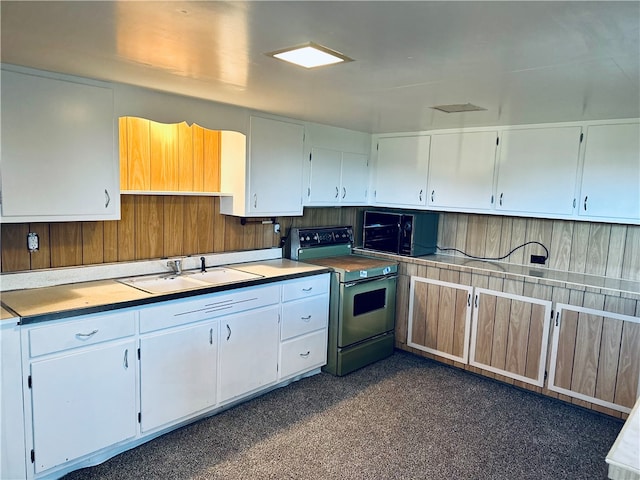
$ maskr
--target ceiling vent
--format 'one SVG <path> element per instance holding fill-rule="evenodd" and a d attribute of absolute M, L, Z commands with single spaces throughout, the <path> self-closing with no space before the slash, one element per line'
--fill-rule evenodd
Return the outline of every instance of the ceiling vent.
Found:
<path fill-rule="evenodd" d="M 439 105 L 431 107 L 431 108 L 447 113 L 457 113 L 477 111 L 485 111 L 488 109 L 468 103 L 466 104 L 457 104 Z"/>

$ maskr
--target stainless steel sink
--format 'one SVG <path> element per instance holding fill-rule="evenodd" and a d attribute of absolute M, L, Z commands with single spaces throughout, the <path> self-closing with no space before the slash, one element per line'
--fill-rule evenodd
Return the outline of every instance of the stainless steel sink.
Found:
<path fill-rule="evenodd" d="M 153 294 L 160 293 L 168 293 L 186 290 L 201 288 L 214 285 L 219 285 L 237 282 L 261 277 L 262 276 L 228 268 L 214 268 L 204 272 L 185 272 L 181 275 L 147 275 L 117 280 L 122 283 Z"/>

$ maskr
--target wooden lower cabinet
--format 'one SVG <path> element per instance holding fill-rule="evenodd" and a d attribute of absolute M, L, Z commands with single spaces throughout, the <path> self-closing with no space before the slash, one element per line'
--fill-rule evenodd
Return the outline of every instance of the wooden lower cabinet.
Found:
<path fill-rule="evenodd" d="M 545 368 L 551 312 L 551 302 L 522 296 L 479 288 L 475 288 L 471 341 L 470 364 L 477 367 L 527 383 L 542 387 L 545 379 Z"/>
<path fill-rule="evenodd" d="M 630 412 L 639 394 L 640 360 L 640 318 L 632 316 L 558 303 L 555 319 L 549 374 L 549 389 L 571 397 L 626 413 Z"/>
<path fill-rule="evenodd" d="M 468 363 L 470 325 L 472 308 L 471 303 L 473 287 L 412 276 L 410 286 L 410 294 L 408 336 L 407 342 L 408 346 L 452 360 L 464 363 Z"/>

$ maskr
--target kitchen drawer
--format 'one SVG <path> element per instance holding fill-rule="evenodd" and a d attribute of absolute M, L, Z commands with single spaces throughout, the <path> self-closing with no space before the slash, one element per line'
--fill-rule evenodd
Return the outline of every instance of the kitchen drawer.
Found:
<path fill-rule="evenodd" d="M 319 275 L 306 277 L 300 279 L 288 281 L 283 285 L 283 302 L 286 302 L 312 296 L 324 294 L 329 292 L 329 273 Z"/>
<path fill-rule="evenodd" d="M 143 333 L 202 320 L 223 316 L 278 303 L 280 294 L 280 285 L 270 285 L 272 286 L 241 288 L 218 294 L 209 294 L 189 299 L 164 302 L 140 310 L 140 332 Z"/>
<path fill-rule="evenodd" d="M 282 343 L 281 347 L 280 360 L 281 370 L 280 374 L 281 378 L 303 373 L 322 366 L 326 364 L 327 356 L 327 330 L 325 329 L 288 341 Z"/>
<path fill-rule="evenodd" d="M 326 294 L 297 301 L 283 304 L 282 312 L 283 316 L 281 327 L 281 340 L 283 340 L 314 331 L 323 328 L 327 327 L 328 318 L 329 296 Z"/>
<path fill-rule="evenodd" d="M 134 335 L 135 331 L 135 313 L 131 310 L 122 312 L 84 316 L 74 320 L 61 323 L 51 324 L 29 328 L 28 332 L 29 338 L 29 352 L 32 357 L 69 349 L 85 346 Z"/>

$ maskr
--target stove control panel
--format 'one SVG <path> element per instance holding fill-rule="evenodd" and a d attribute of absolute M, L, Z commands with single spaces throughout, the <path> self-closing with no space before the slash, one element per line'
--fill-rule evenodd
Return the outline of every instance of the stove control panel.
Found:
<path fill-rule="evenodd" d="M 292 228 L 285 244 L 285 257 L 293 259 L 298 259 L 298 253 L 303 249 L 318 249 L 323 247 L 344 246 L 347 253 L 350 253 L 351 246 L 353 243 L 353 230 L 351 226 L 342 226 L 338 227 L 318 227 L 312 228 L 296 227 Z"/>

